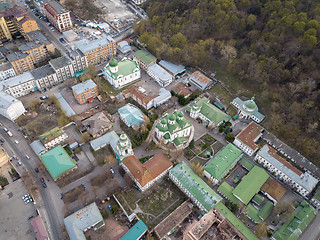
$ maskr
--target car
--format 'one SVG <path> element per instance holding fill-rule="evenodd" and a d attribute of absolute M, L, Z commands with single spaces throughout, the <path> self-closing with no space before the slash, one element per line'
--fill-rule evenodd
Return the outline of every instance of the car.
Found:
<path fill-rule="evenodd" d="M 23 196 L 22 199 L 24 200 L 30 197 L 29 194 L 27 194 Z"/>
<path fill-rule="evenodd" d="M 14 143 L 19 144 L 19 141 L 17 140 L 14 141 L 16 142 Z"/>
<path fill-rule="evenodd" d="M 3 129 L 5 132 L 8 132 L 8 130 L 5 126 Z"/>
<path fill-rule="evenodd" d="M 58 40 L 62 43 L 66 42 L 65 41 L 63 38 L 61 38 Z"/>
<path fill-rule="evenodd" d="M 114 171 L 111 167 L 110 170 L 113 175 L 114 173 Z"/>
<path fill-rule="evenodd" d="M 43 177 L 39 180 L 43 183 L 45 182 L 45 181 Z"/>
<path fill-rule="evenodd" d="M 26 157 L 29 161 L 30 157 L 27 155 L 26 156 Z"/>
<path fill-rule="evenodd" d="M 39 172 L 38 168 L 36 168 L 34 169 L 36 173 L 40 173 Z"/>
<path fill-rule="evenodd" d="M 18 161 L 18 165 L 21 166 L 22 165 L 21 161 Z"/>
<path fill-rule="evenodd" d="M 33 218 L 33 216 L 31 216 L 27 219 L 29 220 Z"/>
<path fill-rule="evenodd" d="M 25 201 L 25 204 L 31 203 L 32 201 L 32 199 L 29 199 Z"/>
<path fill-rule="evenodd" d="M 45 182 L 43 182 L 42 186 L 44 187 L 42 188 L 47 188 L 47 186 Z"/>

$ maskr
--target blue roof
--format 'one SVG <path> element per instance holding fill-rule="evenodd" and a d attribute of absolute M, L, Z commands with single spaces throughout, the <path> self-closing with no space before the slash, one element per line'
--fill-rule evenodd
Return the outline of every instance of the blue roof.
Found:
<path fill-rule="evenodd" d="M 122 240 L 136 240 L 140 238 L 148 229 L 147 227 L 142 220 L 139 220 L 124 236 L 119 239 Z"/>
<path fill-rule="evenodd" d="M 76 85 L 72 86 L 72 90 L 78 95 L 83 93 L 87 91 L 96 87 L 97 87 L 97 86 L 93 80 L 91 79 L 90 79 L 83 82 L 82 82 Z"/>
<path fill-rule="evenodd" d="M 159 63 L 160 65 L 169 71 L 175 76 L 184 72 L 185 71 L 185 67 L 181 65 L 176 65 L 167 61 L 163 60 L 162 59 Z"/>
<path fill-rule="evenodd" d="M 56 93 L 55 95 L 61 106 L 61 107 L 68 117 L 72 116 L 76 114 L 69 104 L 66 101 L 60 93 Z"/>
<path fill-rule="evenodd" d="M 127 125 L 127 126 L 132 127 L 138 126 L 143 123 L 144 119 L 143 113 L 140 110 L 140 109 L 131 104 L 128 104 L 123 107 L 119 109 L 118 110 L 119 113 L 121 118 Z"/>
<path fill-rule="evenodd" d="M 39 155 L 42 153 L 43 153 L 47 150 L 46 149 L 43 145 L 40 140 L 36 140 L 30 144 L 31 147 L 36 154 Z"/>

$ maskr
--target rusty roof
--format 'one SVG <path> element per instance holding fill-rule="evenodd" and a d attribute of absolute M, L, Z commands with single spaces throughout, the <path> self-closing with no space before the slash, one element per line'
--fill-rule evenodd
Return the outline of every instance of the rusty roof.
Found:
<path fill-rule="evenodd" d="M 195 78 L 200 82 L 203 84 L 210 84 L 208 83 L 212 82 L 212 80 L 203 74 L 199 71 L 196 71 L 191 75 Z"/>
<path fill-rule="evenodd" d="M 251 122 L 247 127 L 238 134 L 236 138 L 242 142 L 245 145 L 249 147 L 254 151 L 258 149 L 258 145 L 256 144 L 254 140 L 259 136 L 264 129 L 263 127 L 254 122 Z"/>
<path fill-rule="evenodd" d="M 275 180 L 270 178 L 262 185 L 261 190 L 266 193 L 267 193 L 277 201 L 278 201 L 282 198 L 286 191 L 286 189 L 279 183 Z"/>
<path fill-rule="evenodd" d="M 134 177 L 140 184 L 142 187 L 157 177 L 165 171 L 173 166 L 171 162 L 168 158 L 168 157 L 161 153 L 158 153 L 153 157 L 149 160 L 142 164 L 136 156 L 130 156 L 123 159 L 122 163 L 129 169 L 131 173 Z"/>

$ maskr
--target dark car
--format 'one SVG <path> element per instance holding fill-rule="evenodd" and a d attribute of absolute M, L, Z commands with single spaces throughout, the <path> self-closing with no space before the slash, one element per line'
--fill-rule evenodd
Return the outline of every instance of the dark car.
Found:
<path fill-rule="evenodd" d="M 43 183 L 45 182 L 45 181 L 43 177 L 39 180 Z"/>
<path fill-rule="evenodd" d="M 62 38 L 59 39 L 59 40 L 61 43 L 65 43 L 65 40 Z"/>
<path fill-rule="evenodd" d="M 34 169 L 36 173 L 40 173 L 39 172 L 38 168 L 36 168 Z"/>
<path fill-rule="evenodd" d="M 42 183 L 43 188 L 47 188 L 47 186 L 45 182 Z"/>

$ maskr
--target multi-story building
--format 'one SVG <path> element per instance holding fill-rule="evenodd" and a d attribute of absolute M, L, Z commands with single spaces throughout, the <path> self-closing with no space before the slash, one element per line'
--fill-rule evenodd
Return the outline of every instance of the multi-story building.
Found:
<path fill-rule="evenodd" d="M 135 52 L 133 56 L 133 59 L 137 61 L 141 69 L 147 71 L 148 67 L 155 63 L 156 63 L 157 58 L 148 52 L 144 50 L 139 50 Z"/>
<path fill-rule="evenodd" d="M 68 31 L 68 30 L 72 29 L 73 26 L 70 14 L 70 11 L 66 10 L 58 1 L 52 0 L 48 0 L 44 2 L 43 1 L 43 6 L 45 13 L 45 14 L 48 19 L 56 29 L 60 32 Z"/>
<path fill-rule="evenodd" d="M 254 99 L 256 98 L 252 97 L 251 99 L 244 101 L 237 97 L 230 103 L 238 110 L 238 114 L 240 118 L 247 119 L 251 119 L 259 123 L 266 117 L 258 111 L 258 107 L 255 102 Z"/>
<path fill-rule="evenodd" d="M 23 8 L 19 6 L 15 6 L 8 2 L 0 3 L 0 39 L 3 41 L 8 40 L 12 40 L 13 38 L 26 37 L 26 34 L 31 31 L 39 30 L 38 26 L 36 22 Z"/>
<path fill-rule="evenodd" d="M 27 37 L 26 39 L 31 42 L 31 41 L 41 45 L 45 45 L 45 50 L 51 55 L 53 55 L 55 50 L 54 49 L 53 44 L 44 36 L 40 30 L 35 30 L 37 31 L 32 31 L 27 33 Z"/>
<path fill-rule="evenodd" d="M 29 55 L 34 65 L 37 64 L 42 63 L 48 60 L 50 56 L 48 51 L 46 47 L 46 45 L 34 42 L 28 42 L 19 46 L 18 48 L 22 53 L 27 54 Z"/>
<path fill-rule="evenodd" d="M 39 139 L 41 142 L 45 147 L 45 148 L 50 149 L 66 140 L 68 137 L 68 136 L 64 131 L 57 127 L 39 136 Z"/>
<path fill-rule="evenodd" d="M 295 190 L 305 197 L 309 195 L 317 184 L 318 180 L 312 176 L 308 172 L 303 173 L 279 155 L 278 155 L 276 150 L 268 145 L 264 145 L 258 152 L 255 158 L 258 162 L 268 169 L 268 171 L 273 173 Z"/>
<path fill-rule="evenodd" d="M 155 134 L 156 140 L 160 142 L 162 141 L 166 144 L 172 143 L 177 147 L 182 147 L 189 141 L 187 140 L 191 138 L 193 126 L 190 121 L 185 118 L 183 113 L 181 111 L 175 110 L 174 112 L 170 114 L 166 114 L 160 119 L 158 124 L 156 126 L 155 130 Z"/>
<path fill-rule="evenodd" d="M 264 130 L 264 128 L 254 122 L 251 122 L 248 126 L 237 135 L 233 143 L 249 156 L 252 156 L 259 148 L 258 144 L 256 143 L 261 137 Z"/>
<path fill-rule="evenodd" d="M 16 76 L 16 74 L 14 70 L 12 65 L 8 62 L 4 62 L 0 64 L 0 81 L 3 81 L 9 78 Z"/>
<path fill-rule="evenodd" d="M 126 58 L 123 58 L 118 64 L 118 61 L 113 58 L 109 61 L 109 62 L 104 69 L 105 73 L 105 77 L 108 82 L 116 89 L 121 88 L 141 78 L 141 71 L 137 61 Z"/>
<path fill-rule="evenodd" d="M 57 77 L 56 73 L 52 67 L 48 64 L 48 65 L 43 66 L 32 71 L 31 72 L 35 80 L 35 82 L 37 89 L 42 91 L 43 90 L 46 88 L 54 86 L 60 83 L 61 82 Z"/>
<path fill-rule="evenodd" d="M 79 104 L 82 104 L 88 102 L 92 102 L 96 96 L 97 97 L 99 95 L 97 86 L 93 80 L 91 79 L 73 86 L 72 87 L 73 94 Z"/>
<path fill-rule="evenodd" d="M 25 109 L 21 101 L 4 92 L 0 91 L 0 114 L 5 117 L 13 121 L 23 114 L 25 111 Z"/>
<path fill-rule="evenodd" d="M 72 64 L 75 74 L 78 72 L 80 72 L 86 68 L 87 66 L 88 68 L 88 62 L 87 57 L 79 50 L 77 49 L 73 51 L 68 51 L 67 54 L 68 56 L 71 60 Z"/>
<path fill-rule="evenodd" d="M 75 42 L 75 45 L 86 57 L 89 65 L 90 64 L 96 65 L 111 59 L 116 53 L 116 42 L 109 36 L 105 37 L 107 38 L 103 38 L 91 41 L 83 40 Z"/>
<path fill-rule="evenodd" d="M 171 74 L 170 74 L 164 69 L 158 65 L 159 64 L 154 63 L 147 68 L 147 72 L 149 76 L 153 78 L 161 87 L 165 87 L 169 85 L 172 82 L 173 78 Z"/>
<path fill-rule="evenodd" d="M 33 70 L 35 68 L 33 62 L 33 61 L 30 55 L 26 53 L 22 53 L 21 51 L 18 51 L 11 53 L 6 56 L 8 60 L 11 64 L 13 66 L 14 70 L 17 75 Z"/>
<path fill-rule="evenodd" d="M 64 56 L 58 58 L 50 60 L 49 63 L 49 64 L 55 71 L 59 82 L 65 81 L 67 79 L 74 77 L 74 69 L 72 63 L 70 59 Z"/>
<path fill-rule="evenodd" d="M 214 81 L 199 71 L 196 71 L 189 76 L 188 80 L 189 82 L 203 91 L 211 87 L 214 83 Z"/>
<path fill-rule="evenodd" d="M 209 212 L 214 206 L 223 199 L 213 190 L 194 172 L 191 169 L 186 163 L 182 161 L 176 166 L 169 170 L 169 177 L 177 186 L 177 187 L 189 197 L 193 203 L 197 205 L 201 211 Z"/>
<path fill-rule="evenodd" d="M 154 183 L 166 175 L 168 171 L 172 168 L 173 165 L 169 159 L 163 153 L 158 153 L 150 159 L 144 163 L 141 163 L 137 157 L 133 155 L 127 157 L 122 160 L 121 164 L 125 170 L 136 184 L 142 192 L 146 190 L 151 187 Z"/>
<path fill-rule="evenodd" d="M 31 92 L 36 90 L 36 86 L 33 75 L 29 72 L 27 72 L 22 74 L 8 79 L 4 81 L 0 82 L 0 91 L 3 91 L 8 94 L 16 98 L 19 97 L 29 94 Z"/>

